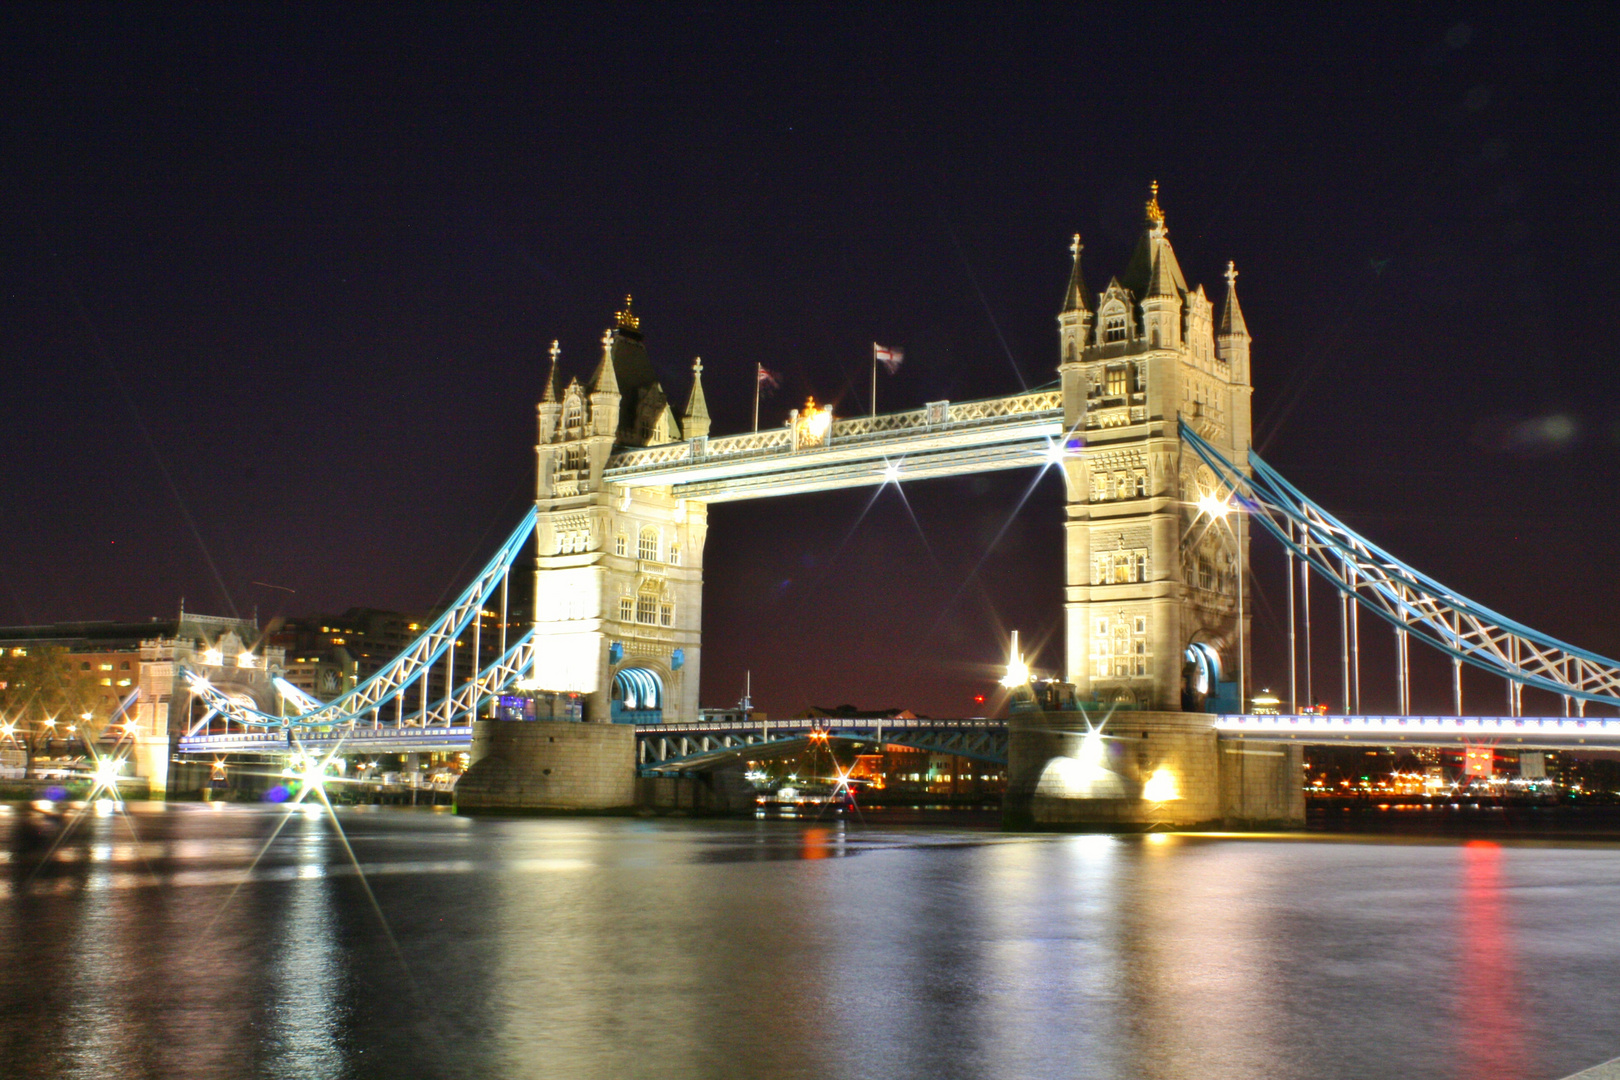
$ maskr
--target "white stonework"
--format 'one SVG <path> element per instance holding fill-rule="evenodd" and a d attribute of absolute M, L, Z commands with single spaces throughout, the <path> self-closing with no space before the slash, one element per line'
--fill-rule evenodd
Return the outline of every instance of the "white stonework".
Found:
<path fill-rule="evenodd" d="M 1138 246 L 1127 271 L 1098 294 L 1088 296 L 1081 273 L 1079 236 L 1075 238 L 1073 271 L 1059 324 L 1061 377 L 1070 450 L 1064 461 L 1068 500 L 1066 528 L 1066 678 L 1086 697 L 1157 710 L 1182 709 L 1184 653 L 1191 642 L 1205 642 L 1220 654 L 1225 681 L 1238 678 L 1237 567 L 1247 564 L 1247 534 L 1241 556 L 1234 532 L 1237 515 L 1212 523 L 1196 506 L 1201 496 L 1223 493 L 1180 442 L 1176 421 L 1184 419 L 1233 461 L 1244 462 L 1250 441 L 1249 337 L 1235 294 L 1235 271 L 1228 271 L 1228 297 L 1218 320 L 1201 286 L 1189 290 L 1170 244 L 1155 189 Z"/>
<path fill-rule="evenodd" d="M 697 720 L 701 663 L 702 567 L 708 513 L 704 503 L 672 497 L 669 487 L 617 487 L 604 482 L 602 471 L 614 448 L 651 446 L 707 436 L 708 418 L 696 367 L 693 393 L 684 416 L 677 419 L 646 358 L 637 320 L 627 306 L 604 337 L 602 357 L 587 388 L 576 380 L 557 388 L 557 355 L 538 411 L 537 480 L 537 572 L 534 615 L 536 664 L 533 677 L 542 689 L 583 694 L 586 721 L 609 721 L 616 673 L 633 668 L 653 672 L 661 686 L 663 720 Z"/>

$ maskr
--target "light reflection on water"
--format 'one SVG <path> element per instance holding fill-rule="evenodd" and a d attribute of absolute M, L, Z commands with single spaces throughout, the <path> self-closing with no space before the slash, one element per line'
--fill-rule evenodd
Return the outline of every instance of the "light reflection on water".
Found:
<path fill-rule="evenodd" d="M 1104 1077 L 1559 1077 L 1620 1054 L 1612 1003 L 1620 989 L 1620 846 L 1185 837 L 1021 836 L 947 829 L 780 822 L 462 819 L 424 812 L 338 814 L 361 867 L 352 866 L 330 820 L 295 811 L 258 864 L 251 863 L 285 810 L 135 807 L 127 817 L 87 815 L 41 868 L 17 812 L 0 818 L 8 849 L 0 920 L 0 1074 L 47 1077 Z"/>

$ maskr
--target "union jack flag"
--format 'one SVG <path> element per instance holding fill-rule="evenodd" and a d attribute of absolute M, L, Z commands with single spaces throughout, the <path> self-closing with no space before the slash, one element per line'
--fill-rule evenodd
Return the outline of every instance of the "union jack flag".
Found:
<path fill-rule="evenodd" d="M 780 383 L 780 374 L 756 364 L 757 372 L 757 385 L 762 389 L 768 390 L 777 388 Z"/>
<path fill-rule="evenodd" d="M 874 358 L 876 362 L 882 365 L 887 373 L 894 374 L 903 360 L 904 354 L 903 349 L 883 346 L 874 342 Z"/>

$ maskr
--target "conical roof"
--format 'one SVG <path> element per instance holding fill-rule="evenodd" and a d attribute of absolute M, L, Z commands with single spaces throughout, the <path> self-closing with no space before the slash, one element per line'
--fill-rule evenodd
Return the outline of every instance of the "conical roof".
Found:
<path fill-rule="evenodd" d="M 1067 313 L 1072 311 L 1089 312 L 1086 300 L 1086 290 L 1081 267 L 1081 254 L 1083 247 L 1080 234 L 1075 232 L 1071 248 L 1073 255 L 1073 265 L 1061 313 Z"/>
<path fill-rule="evenodd" d="M 1228 283 L 1228 290 L 1219 327 L 1219 335 L 1234 335 L 1249 336 L 1236 292 L 1235 281 L 1237 274 L 1234 263 L 1229 261 L 1226 276 Z"/>

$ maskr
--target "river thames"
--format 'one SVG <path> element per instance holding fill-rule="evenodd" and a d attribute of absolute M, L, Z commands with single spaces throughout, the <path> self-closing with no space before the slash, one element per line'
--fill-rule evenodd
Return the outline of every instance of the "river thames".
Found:
<path fill-rule="evenodd" d="M 1286 837 L 1021 835 L 963 827 L 618 819 L 467 819 L 425 809 L 274 807 L 136 804 L 127 812 L 88 812 L 59 840 L 51 823 L 14 806 L 0 812 L 8 856 L 0 914 L 0 1075 L 20 1077 L 162 1077 L 1369 1078 L 1559 1078 L 1620 1054 L 1620 845 L 1296 835 Z"/>

